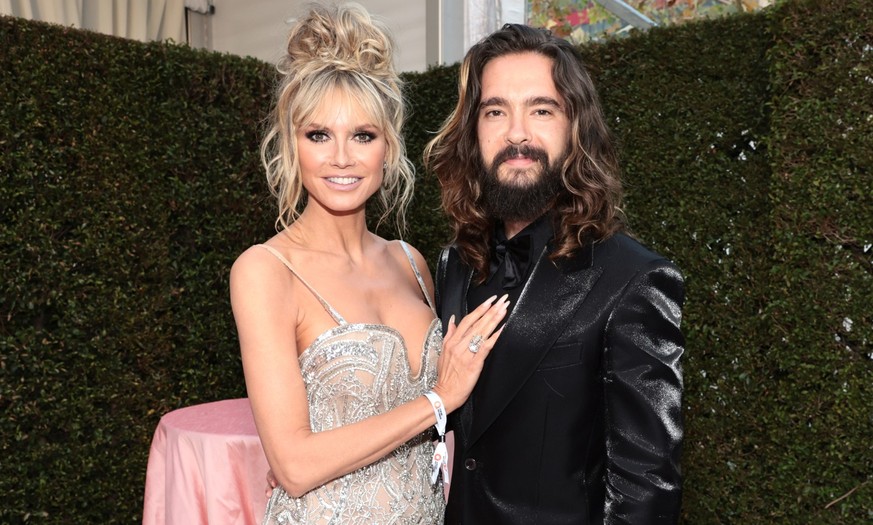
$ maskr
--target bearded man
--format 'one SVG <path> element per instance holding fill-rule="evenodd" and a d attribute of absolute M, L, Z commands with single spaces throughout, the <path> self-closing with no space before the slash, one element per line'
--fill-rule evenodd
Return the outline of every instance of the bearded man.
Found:
<path fill-rule="evenodd" d="M 509 294 L 512 308 L 471 398 L 448 418 L 455 437 L 452 479 L 445 524 L 665 524 L 678 522 L 681 497 L 680 455 L 683 432 L 681 412 L 683 336 L 679 328 L 685 289 L 682 276 L 671 262 L 652 252 L 624 232 L 617 158 L 595 89 L 575 47 L 547 32 L 509 23 L 471 48 L 461 66 L 458 104 L 425 152 L 425 164 L 441 181 L 443 206 L 453 230 L 453 244 L 441 254 L 437 272 L 437 301 L 444 324 L 491 296 Z"/>

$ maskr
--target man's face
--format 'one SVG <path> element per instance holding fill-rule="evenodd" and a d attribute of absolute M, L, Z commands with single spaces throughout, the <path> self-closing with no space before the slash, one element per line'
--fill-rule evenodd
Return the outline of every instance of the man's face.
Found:
<path fill-rule="evenodd" d="M 532 220 L 542 213 L 561 187 L 560 177 L 561 163 L 565 157 L 570 131 L 570 124 L 565 112 L 563 99 L 557 91 L 552 78 L 552 59 L 536 53 L 526 52 L 494 58 L 484 66 L 482 77 L 482 89 L 477 122 L 477 132 L 482 163 L 487 173 L 483 186 L 486 207 L 491 215 L 504 220 Z M 519 201 L 510 205 L 509 200 Z"/>
<path fill-rule="evenodd" d="M 552 59 L 536 53 L 526 52 L 498 57 L 485 64 L 482 75 L 482 87 L 477 124 L 477 133 L 482 160 L 486 169 L 496 169 L 500 182 L 523 188 L 541 177 L 545 166 L 564 156 L 569 138 L 570 124 L 565 112 L 563 99 L 557 91 L 552 78 Z"/>

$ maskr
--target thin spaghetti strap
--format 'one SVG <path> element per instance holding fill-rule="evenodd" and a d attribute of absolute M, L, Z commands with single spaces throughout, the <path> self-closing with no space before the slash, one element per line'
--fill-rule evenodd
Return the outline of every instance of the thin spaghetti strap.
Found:
<path fill-rule="evenodd" d="M 271 246 L 264 244 L 255 245 L 261 247 L 267 250 L 285 265 L 291 272 L 319 301 L 325 309 L 339 325 L 343 325 L 347 324 L 343 317 L 301 276 L 298 273 L 284 256 Z"/>
<path fill-rule="evenodd" d="M 433 311 L 436 316 L 436 310 L 423 279 L 410 250 L 407 244 L 403 240 L 399 240 L 400 243 L 403 249 L 406 254 L 420 287 L 425 298 L 432 311 Z"/>

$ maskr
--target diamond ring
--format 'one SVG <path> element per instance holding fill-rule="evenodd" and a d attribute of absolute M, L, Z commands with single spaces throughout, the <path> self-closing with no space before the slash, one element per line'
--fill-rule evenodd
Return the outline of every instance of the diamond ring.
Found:
<path fill-rule="evenodd" d="M 483 341 L 483 336 L 476 334 L 472 338 L 468 346 L 469 351 L 473 353 L 477 353 Z"/>

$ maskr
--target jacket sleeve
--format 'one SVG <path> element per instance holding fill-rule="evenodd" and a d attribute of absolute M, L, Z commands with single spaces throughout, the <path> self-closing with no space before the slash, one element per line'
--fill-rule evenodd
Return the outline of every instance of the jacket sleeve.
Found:
<path fill-rule="evenodd" d="M 677 268 L 664 259 L 652 262 L 633 277 L 622 292 L 607 323 L 604 343 L 607 465 L 604 524 L 673 524 L 678 522 L 681 502 L 681 473 L 679 464 L 683 437 L 682 408 L 682 370 L 680 361 L 684 348 L 684 338 L 680 330 L 681 310 L 684 300 L 684 281 Z"/>

